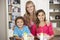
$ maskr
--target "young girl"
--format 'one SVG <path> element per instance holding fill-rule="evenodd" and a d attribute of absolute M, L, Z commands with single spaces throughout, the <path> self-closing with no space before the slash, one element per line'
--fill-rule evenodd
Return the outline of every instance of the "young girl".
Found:
<path fill-rule="evenodd" d="M 40 9 L 42 10 L 38 10 L 36 14 L 37 20 L 36 18 L 36 22 L 33 26 L 32 29 L 32 33 L 34 36 L 36 32 L 38 38 L 41 34 L 42 34 L 47 37 L 49 38 L 47 39 L 51 39 L 54 35 L 52 24 L 51 22 L 47 22 L 46 19 L 46 15 L 44 11 L 45 10 Z"/>
<path fill-rule="evenodd" d="M 26 12 L 24 16 L 25 22 L 25 24 L 29 26 L 29 27 L 31 31 L 31 28 L 34 23 L 36 18 L 34 17 L 36 17 L 35 14 L 35 6 L 33 2 L 31 1 L 27 1 L 26 4 Z"/>
<path fill-rule="evenodd" d="M 32 36 L 29 29 L 25 24 L 24 26 L 24 21 L 23 17 L 17 17 L 15 21 L 16 28 L 15 26 L 14 30 L 14 34 L 13 32 L 15 38 L 18 39 L 22 39 L 23 40 L 24 33 L 25 34 L 29 35 L 27 36 Z"/>

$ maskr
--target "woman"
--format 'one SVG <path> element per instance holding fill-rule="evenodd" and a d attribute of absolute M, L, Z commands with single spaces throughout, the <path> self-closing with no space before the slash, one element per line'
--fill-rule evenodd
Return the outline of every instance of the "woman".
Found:
<path fill-rule="evenodd" d="M 35 13 L 35 6 L 33 2 L 31 1 L 27 1 L 26 4 L 26 12 L 24 16 L 25 22 L 26 25 L 29 26 L 30 32 L 31 30 L 31 28 L 34 23 L 36 18 Z"/>

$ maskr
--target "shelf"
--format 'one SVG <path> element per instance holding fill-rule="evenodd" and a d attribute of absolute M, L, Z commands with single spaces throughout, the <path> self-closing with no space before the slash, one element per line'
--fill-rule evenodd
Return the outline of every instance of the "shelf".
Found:
<path fill-rule="evenodd" d="M 60 12 L 49 12 L 51 17 L 52 16 L 60 15 Z"/>
<path fill-rule="evenodd" d="M 52 13 L 60 13 L 60 12 L 49 12 Z"/>
<path fill-rule="evenodd" d="M 49 20 L 52 22 L 60 22 L 60 19 L 56 19 L 54 20 Z"/>
<path fill-rule="evenodd" d="M 8 12 L 12 12 L 12 6 L 8 6 Z"/>
<path fill-rule="evenodd" d="M 8 6 L 12 6 L 12 4 L 8 4 Z"/>
<path fill-rule="evenodd" d="M 8 12 L 9 15 L 12 15 L 12 12 Z"/>
<path fill-rule="evenodd" d="M 9 19 L 9 23 L 12 23 L 11 19 L 10 21 Z"/>
<path fill-rule="evenodd" d="M 58 28 L 60 29 L 60 19 L 55 19 L 57 15 L 60 16 L 60 4 L 56 3 L 58 4 L 49 3 L 49 10 L 50 8 L 49 12 L 50 10 L 49 15 L 50 20 L 53 24 L 53 27 Z M 56 33 L 59 34 L 58 32 L 60 32 L 60 31 L 56 31 L 55 35 Z M 53 2 L 54 2 L 54 1 L 53 0 Z"/>
<path fill-rule="evenodd" d="M 20 4 L 13 4 L 12 3 L 13 7 L 17 7 L 20 8 Z"/>
<path fill-rule="evenodd" d="M 50 9 L 60 9 L 60 4 L 50 4 L 49 7 L 50 5 Z"/>

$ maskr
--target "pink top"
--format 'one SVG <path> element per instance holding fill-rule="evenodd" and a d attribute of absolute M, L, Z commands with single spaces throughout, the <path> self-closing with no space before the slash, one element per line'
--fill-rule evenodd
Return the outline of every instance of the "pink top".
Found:
<path fill-rule="evenodd" d="M 42 27 L 41 26 L 38 28 L 36 28 L 36 24 L 33 25 L 31 29 L 32 32 L 31 33 L 35 36 L 40 33 L 45 33 L 51 36 L 52 35 L 54 34 L 52 24 L 51 22 L 48 26 L 47 24 Z"/>

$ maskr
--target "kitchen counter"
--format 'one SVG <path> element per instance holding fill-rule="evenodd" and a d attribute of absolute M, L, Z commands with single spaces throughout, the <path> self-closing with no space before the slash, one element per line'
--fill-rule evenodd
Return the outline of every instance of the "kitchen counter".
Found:
<path fill-rule="evenodd" d="M 50 40 L 60 40 L 60 35 L 55 35 L 57 36 L 55 36 Z"/>
<path fill-rule="evenodd" d="M 51 39 L 49 40 L 60 40 L 60 35 L 57 35 L 55 36 Z M 10 40 L 14 40 L 14 37 L 10 37 Z M 39 39 L 35 37 L 34 40 L 39 40 Z M 18 40 L 22 40 L 20 39 L 15 39 Z"/>

